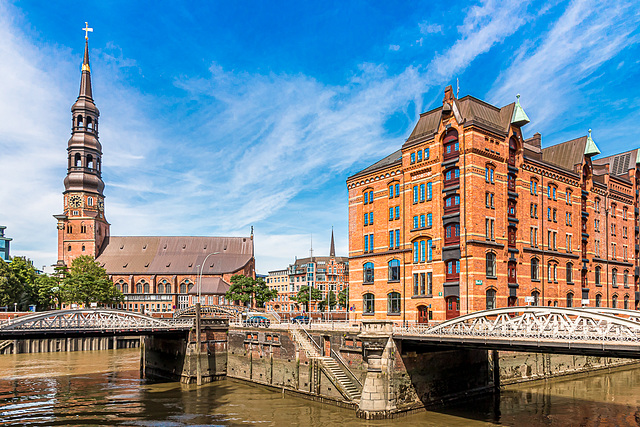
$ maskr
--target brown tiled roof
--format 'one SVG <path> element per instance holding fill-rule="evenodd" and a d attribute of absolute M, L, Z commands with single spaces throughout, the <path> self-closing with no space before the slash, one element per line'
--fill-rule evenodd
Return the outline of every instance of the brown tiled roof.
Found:
<path fill-rule="evenodd" d="M 222 295 L 226 293 L 230 288 L 230 284 L 226 282 L 220 277 L 209 277 L 203 276 L 201 280 L 201 294 L 208 295 Z M 198 295 L 198 290 L 197 286 L 193 286 L 187 293 L 193 295 Z"/>
<path fill-rule="evenodd" d="M 633 150 L 593 160 L 594 165 L 608 165 L 608 170 L 610 174 L 615 176 L 628 175 L 628 170 L 636 168 L 636 160 L 638 152 L 638 148 Z"/>
<path fill-rule="evenodd" d="M 496 107 L 490 104 L 471 96 L 465 96 L 456 102 L 463 121 L 470 122 L 481 126 L 491 128 L 489 129 L 503 133 L 508 132 L 515 105 L 515 102 L 501 108 Z"/>
<path fill-rule="evenodd" d="M 496 107 L 490 104 L 471 96 L 466 96 L 462 98 L 454 101 L 460 114 L 460 118 L 465 125 L 474 124 L 502 134 L 508 132 L 515 106 L 515 102 L 500 108 Z M 440 123 L 442 112 L 442 107 L 439 107 L 422 114 L 407 141 L 409 143 L 416 139 L 433 135 L 437 132 Z"/>
<path fill-rule="evenodd" d="M 157 236 L 110 236 L 105 248 L 97 258 L 98 262 L 103 265 L 108 274 L 192 274 L 199 272 L 199 266 L 208 254 L 220 252 L 209 257 L 203 269 L 203 274 L 214 274 L 233 273 L 243 268 L 253 257 L 253 240 L 249 237 L 206 237 L 172 236 L 165 237 Z"/>
<path fill-rule="evenodd" d="M 316 257 L 314 255 L 313 260 L 313 261 L 317 263 L 322 262 L 328 263 L 332 258 L 332 257 L 320 256 Z M 294 265 L 303 265 L 308 264 L 313 259 L 309 257 L 306 258 L 304 258 L 296 259 Z M 348 257 L 333 257 L 336 263 L 347 263 L 348 261 Z"/>
<path fill-rule="evenodd" d="M 551 146 L 542 149 L 542 161 L 552 164 L 569 171 L 574 171 L 575 164 L 582 164 L 584 156 L 586 142 L 588 137 L 584 136 L 572 140 Z"/>
<path fill-rule="evenodd" d="M 401 165 L 402 161 L 402 150 L 398 150 L 379 161 L 357 173 L 349 177 L 348 180 L 359 176 L 368 174 L 368 173 L 388 167 L 396 164 Z"/>
<path fill-rule="evenodd" d="M 411 141 L 418 138 L 425 136 L 432 135 L 437 131 L 441 118 L 441 114 L 442 106 L 434 109 L 427 112 L 421 114 L 419 119 L 417 123 L 407 141 Z"/>

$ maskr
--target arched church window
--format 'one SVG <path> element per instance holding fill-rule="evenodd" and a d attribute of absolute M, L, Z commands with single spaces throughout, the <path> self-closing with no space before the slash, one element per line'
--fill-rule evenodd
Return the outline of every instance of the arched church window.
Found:
<path fill-rule="evenodd" d="M 76 153 L 75 156 L 75 165 L 76 167 L 80 167 L 82 166 L 81 161 L 81 155 L 78 153 Z"/>
<path fill-rule="evenodd" d="M 94 129 L 93 128 L 92 118 L 88 116 L 86 120 L 87 122 L 87 128 L 90 130 Z"/>
<path fill-rule="evenodd" d="M 89 154 L 87 157 L 87 166 L 89 169 L 93 169 L 94 167 L 93 156 Z"/>
<path fill-rule="evenodd" d="M 87 201 L 88 206 L 93 206 L 93 197 L 89 197 L 88 196 Z"/>
<path fill-rule="evenodd" d="M 83 116 L 81 115 L 80 114 L 77 118 L 77 127 L 83 127 L 84 123 L 83 120 Z"/>
<path fill-rule="evenodd" d="M 144 286 L 144 293 L 150 293 L 150 287 L 149 283 L 146 283 L 145 281 Z"/>

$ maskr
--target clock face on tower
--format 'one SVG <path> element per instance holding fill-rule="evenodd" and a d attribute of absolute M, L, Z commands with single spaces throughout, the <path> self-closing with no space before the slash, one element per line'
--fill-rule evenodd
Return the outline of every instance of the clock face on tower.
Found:
<path fill-rule="evenodd" d="M 78 208 L 81 207 L 82 203 L 82 199 L 81 196 L 77 195 L 73 195 L 69 197 L 69 205 L 74 208 Z"/>

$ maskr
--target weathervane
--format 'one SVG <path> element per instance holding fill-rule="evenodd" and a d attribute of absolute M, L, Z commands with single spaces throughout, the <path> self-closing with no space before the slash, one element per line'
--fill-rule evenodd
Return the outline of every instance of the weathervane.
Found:
<path fill-rule="evenodd" d="M 85 28 L 81 29 L 84 31 L 85 31 L 85 39 L 88 40 L 88 32 L 93 32 L 93 28 L 89 28 L 88 26 L 88 22 L 85 21 Z"/>

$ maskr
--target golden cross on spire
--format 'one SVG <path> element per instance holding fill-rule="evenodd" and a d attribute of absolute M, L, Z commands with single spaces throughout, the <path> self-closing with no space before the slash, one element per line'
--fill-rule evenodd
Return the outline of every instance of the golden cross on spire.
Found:
<path fill-rule="evenodd" d="M 88 22 L 85 21 L 85 28 L 81 29 L 84 31 L 85 31 L 85 39 L 88 40 L 88 32 L 93 32 L 93 28 L 89 28 L 88 26 Z"/>

